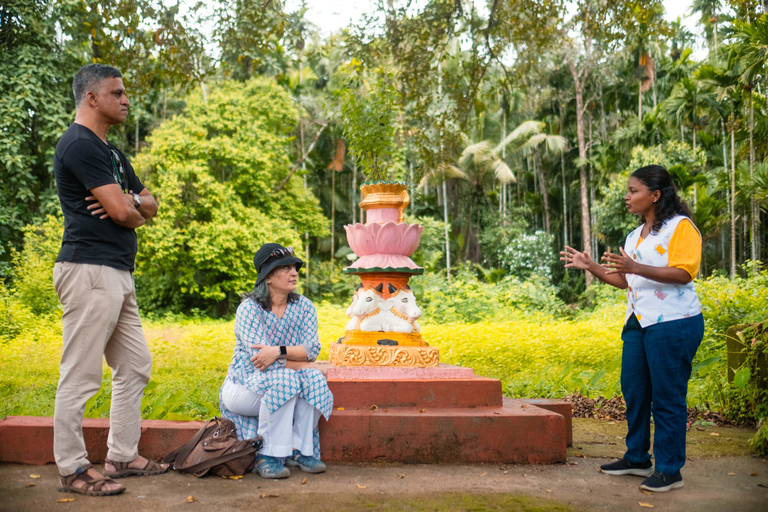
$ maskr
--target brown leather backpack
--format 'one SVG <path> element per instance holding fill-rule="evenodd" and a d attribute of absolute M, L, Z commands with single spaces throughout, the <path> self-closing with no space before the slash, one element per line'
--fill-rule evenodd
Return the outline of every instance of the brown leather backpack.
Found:
<path fill-rule="evenodd" d="M 255 461 L 255 455 L 262 446 L 262 437 L 241 441 L 237 439 L 236 428 L 231 420 L 214 417 L 207 425 L 199 430 L 189 442 L 164 457 L 163 462 L 170 463 L 172 468 L 180 473 L 191 474 L 197 477 L 201 477 L 209 473 L 220 476 L 242 476 L 253 468 Z"/>

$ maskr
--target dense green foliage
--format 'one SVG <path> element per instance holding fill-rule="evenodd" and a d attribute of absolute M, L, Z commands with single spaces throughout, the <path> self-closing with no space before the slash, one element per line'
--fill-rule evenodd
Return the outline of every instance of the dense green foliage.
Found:
<path fill-rule="evenodd" d="M 290 166 L 287 149 L 297 112 L 288 95 L 273 82 L 263 79 L 253 79 L 244 83 L 229 81 L 211 84 L 205 98 L 200 90 L 191 95 L 183 113 L 161 124 L 149 138 L 150 147 L 134 161 L 137 172 L 162 205 L 162 214 L 140 231 L 138 264 L 142 306 L 149 310 L 187 311 L 194 308 L 227 314 L 239 295 L 253 286 L 255 271 L 252 264 L 253 251 L 263 243 L 274 241 L 293 247 L 301 254 L 301 233 L 308 232 L 313 236 L 324 236 L 328 227 L 315 198 L 294 179 L 277 190 Z"/>

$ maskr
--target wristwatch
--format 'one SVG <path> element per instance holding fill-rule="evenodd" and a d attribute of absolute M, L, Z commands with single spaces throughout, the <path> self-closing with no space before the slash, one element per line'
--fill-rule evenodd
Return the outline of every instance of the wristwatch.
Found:
<path fill-rule="evenodd" d="M 280 354 L 278 358 L 278 359 L 285 360 L 287 359 L 287 350 L 286 346 L 281 346 L 279 347 L 280 351 Z"/>
<path fill-rule="evenodd" d="M 141 196 L 139 194 L 135 193 L 133 193 L 133 197 L 135 202 L 135 206 L 137 209 L 141 206 L 142 202 Z"/>

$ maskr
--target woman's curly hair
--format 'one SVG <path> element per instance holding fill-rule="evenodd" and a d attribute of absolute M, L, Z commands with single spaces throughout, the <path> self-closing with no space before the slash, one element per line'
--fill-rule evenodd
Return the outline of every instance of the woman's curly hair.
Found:
<path fill-rule="evenodd" d="M 630 178 L 634 177 L 646 186 L 651 192 L 660 191 L 661 195 L 655 203 L 655 217 L 653 225 L 651 227 L 651 232 L 656 233 L 662 226 L 665 221 L 676 215 L 682 215 L 692 219 L 691 212 L 687 204 L 679 196 L 670 174 L 664 167 L 657 165 L 649 165 L 638 169 L 631 174 Z M 646 223 L 644 217 L 641 217 L 640 224 Z"/>

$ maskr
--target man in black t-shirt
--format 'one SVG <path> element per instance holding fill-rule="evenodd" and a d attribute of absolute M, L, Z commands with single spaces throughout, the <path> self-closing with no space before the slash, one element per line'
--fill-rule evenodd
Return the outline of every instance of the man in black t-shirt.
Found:
<path fill-rule="evenodd" d="M 54 416 L 54 454 L 60 475 L 60 490 L 98 496 L 122 493 L 124 487 L 111 479 L 125 476 L 161 474 L 168 466 L 145 459 L 138 454 L 142 394 L 150 375 L 152 360 L 143 333 L 137 305 L 132 273 L 137 249 L 136 229 L 157 213 L 157 202 L 140 181 L 125 156 L 105 139 L 109 128 L 126 120 L 129 102 L 118 69 L 99 64 L 91 64 L 80 69 L 72 83 L 76 104 L 76 120 L 60 139 L 54 154 L 54 171 L 65 223 L 62 246 L 54 268 L 54 285 L 63 307 L 63 346 Z M 112 370 L 112 396 L 107 458 L 103 475 L 94 470 L 88 460 L 82 433 L 82 424 L 86 402 L 101 386 L 103 357 Z"/>

